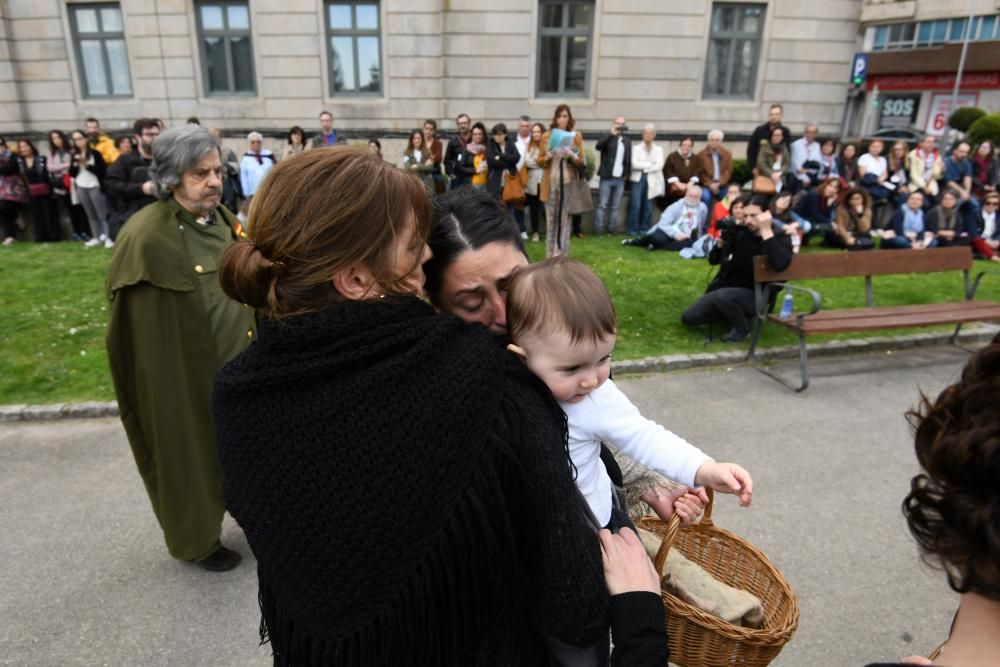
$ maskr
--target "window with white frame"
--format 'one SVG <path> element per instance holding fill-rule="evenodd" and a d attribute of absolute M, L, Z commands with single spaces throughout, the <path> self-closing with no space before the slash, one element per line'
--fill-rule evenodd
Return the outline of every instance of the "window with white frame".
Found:
<path fill-rule="evenodd" d="M 132 97 L 132 89 L 122 14 L 118 3 L 99 4 L 74 4 L 69 6 L 69 16 L 74 49 L 81 77 L 81 87 L 84 98 Z"/>
<path fill-rule="evenodd" d="M 1000 40 L 1000 18 L 996 15 L 973 16 L 971 24 L 968 17 L 928 20 L 924 21 L 871 26 L 867 28 L 866 44 L 870 44 L 872 51 L 896 50 L 931 47 L 964 41 L 967 25 L 970 29 L 969 39 L 973 41 L 987 41 Z"/>

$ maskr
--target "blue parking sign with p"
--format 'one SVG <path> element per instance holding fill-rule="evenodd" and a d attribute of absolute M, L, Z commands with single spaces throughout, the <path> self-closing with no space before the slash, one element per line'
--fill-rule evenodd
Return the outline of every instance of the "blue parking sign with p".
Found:
<path fill-rule="evenodd" d="M 855 54 L 852 66 L 851 84 L 860 86 L 866 82 L 868 70 L 868 54 Z"/>

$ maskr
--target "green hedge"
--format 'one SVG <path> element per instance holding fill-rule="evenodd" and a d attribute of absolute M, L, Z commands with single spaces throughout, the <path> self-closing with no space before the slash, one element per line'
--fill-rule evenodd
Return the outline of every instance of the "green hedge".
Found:
<path fill-rule="evenodd" d="M 985 111 L 977 107 L 962 107 L 955 110 L 949 117 L 948 122 L 949 126 L 961 132 L 967 132 L 974 123 L 982 117 L 986 115 Z"/>
<path fill-rule="evenodd" d="M 966 135 L 967 140 L 974 146 L 987 139 L 991 140 L 994 146 L 1000 145 L 1000 113 L 992 113 L 981 117 L 972 124 L 969 128 Z"/>
<path fill-rule="evenodd" d="M 733 159 L 733 171 L 732 182 L 742 185 L 752 178 L 751 168 L 746 159 Z"/>

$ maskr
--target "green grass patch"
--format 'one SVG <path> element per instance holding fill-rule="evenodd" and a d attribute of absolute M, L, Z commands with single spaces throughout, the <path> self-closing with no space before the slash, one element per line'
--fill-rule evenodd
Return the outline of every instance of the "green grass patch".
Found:
<path fill-rule="evenodd" d="M 104 343 L 108 310 L 103 288 L 110 252 L 100 248 L 86 249 L 75 243 L 37 245 L 22 242 L 0 251 L 0 403 L 43 403 L 114 399 Z M 677 254 L 620 247 L 621 237 L 588 238 L 571 242 L 571 256 L 592 266 L 607 284 L 616 302 L 620 332 L 615 357 L 619 359 L 734 349 L 717 341 L 704 345 L 705 329 L 688 329 L 680 324 L 680 313 L 703 292 L 714 270 L 703 260 L 682 260 Z M 901 275 L 874 279 L 876 304 L 883 305 L 952 301 L 962 298 L 962 275 L 958 273 Z M 802 283 L 822 293 L 825 309 L 865 306 L 863 278 L 815 280 Z M 772 326 L 764 328 L 763 346 L 793 344 L 793 334 Z M 1000 301 L 1000 276 L 986 276 L 977 297 Z M 545 255 L 543 243 L 529 243 L 528 250 L 533 262 Z M 834 338 L 855 338 L 878 335 L 878 332 L 814 338 L 818 341 Z M 807 299 L 797 295 L 796 308 L 808 308 Z M 977 261 L 976 270 L 987 266 Z"/>

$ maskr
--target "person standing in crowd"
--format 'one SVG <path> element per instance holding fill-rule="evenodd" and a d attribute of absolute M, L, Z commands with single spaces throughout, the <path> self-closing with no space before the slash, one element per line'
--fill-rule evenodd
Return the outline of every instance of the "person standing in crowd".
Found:
<path fill-rule="evenodd" d="M 643 141 L 635 146 L 632 155 L 630 180 L 631 186 L 629 201 L 629 210 L 626 228 L 627 235 L 633 238 L 648 232 L 652 223 L 652 201 L 664 195 L 665 187 L 663 172 L 665 160 L 662 148 L 654 143 L 656 133 L 655 126 L 650 123 L 645 125 L 642 136 Z"/>
<path fill-rule="evenodd" d="M 773 181 L 775 192 L 780 192 L 786 187 L 786 178 L 790 170 L 790 160 L 788 147 L 786 141 L 787 136 L 781 127 L 774 127 L 768 139 L 763 140 L 757 154 L 757 160 L 754 172 L 758 175 L 769 178 Z"/>
<path fill-rule="evenodd" d="M 210 131 L 215 138 L 220 150 L 223 167 L 223 187 L 222 204 L 231 212 L 235 214 L 239 213 L 239 200 L 243 197 L 241 180 L 239 159 L 231 148 L 225 146 L 221 129 L 213 127 Z"/>
<path fill-rule="evenodd" d="M 540 123 L 535 123 L 530 126 L 530 139 L 524 155 L 524 168 L 526 172 L 526 180 L 524 188 L 526 200 L 525 207 L 530 211 L 528 220 L 531 230 L 531 241 L 536 242 L 540 241 L 540 235 L 545 214 L 544 207 L 539 195 L 541 182 L 545 171 L 540 162 L 540 158 L 546 153 L 546 147 L 542 144 L 542 139 L 545 133 L 545 127 Z"/>
<path fill-rule="evenodd" d="M 910 193 L 906 200 L 905 204 L 896 211 L 890 221 L 889 228 L 883 232 L 880 244 L 881 249 L 920 249 L 937 247 L 937 243 L 933 232 L 929 230 L 926 224 L 923 206 L 923 195 L 921 191 L 917 190 Z"/>
<path fill-rule="evenodd" d="M 423 134 L 421 130 L 413 130 L 410 134 L 403 155 L 401 166 L 403 170 L 416 174 L 428 189 L 429 194 L 434 192 L 434 182 L 433 178 L 434 168 L 434 157 L 425 147 Z"/>
<path fill-rule="evenodd" d="M 73 163 L 69 171 L 78 198 L 86 213 L 91 231 L 91 238 L 85 243 L 85 247 L 93 247 L 103 243 L 107 249 L 114 246 L 114 241 L 108 236 L 108 209 L 106 197 L 104 193 L 104 184 L 107 168 L 101 154 L 91 147 L 87 136 L 83 131 L 75 130 L 70 137 L 74 146 Z"/>
<path fill-rule="evenodd" d="M 4 246 L 9 246 L 15 243 L 18 230 L 17 220 L 21 207 L 29 202 L 29 193 L 22 174 L 18 156 L 8 147 L 4 138 L 0 137 L 0 223 L 2 227 Z"/>
<path fill-rule="evenodd" d="M 518 122 L 518 130 L 517 134 L 514 138 L 514 144 L 519 156 L 519 160 L 515 167 L 516 171 L 523 183 L 526 177 L 525 166 L 525 156 L 527 148 L 531 141 L 531 121 L 529 116 L 525 115 L 520 115 Z M 525 219 L 526 210 L 526 206 L 509 206 L 524 240 L 528 240 L 528 230 Z"/>
<path fill-rule="evenodd" d="M 191 125 L 200 125 L 200 121 L 198 117 L 194 116 L 190 116 L 186 121 L 186 124 Z"/>
<path fill-rule="evenodd" d="M 491 129 L 486 151 L 487 175 L 487 189 L 491 195 L 499 201 L 502 201 L 505 174 L 516 176 L 519 156 L 514 140 L 508 136 L 506 124 L 498 123 Z M 523 226 L 523 217 L 522 215 L 519 229 L 523 239 L 528 238 Z"/>
<path fill-rule="evenodd" d="M 331 112 L 324 110 L 319 115 L 319 120 L 321 129 L 320 133 L 313 137 L 311 143 L 312 148 L 334 145 L 339 142 L 337 131 L 333 127 L 334 118 Z"/>
<path fill-rule="evenodd" d="M 382 148 L 381 143 L 378 138 L 374 137 L 370 137 L 368 141 L 367 146 L 370 151 L 382 159 Z"/>
<path fill-rule="evenodd" d="M 456 168 L 460 156 L 464 151 L 471 138 L 471 120 L 468 114 L 462 113 L 456 117 L 457 133 L 448 142 L 444 158 L 446 173 L 450 179 L 452 188 L 456 188 L 469 182 L 468 174 L 461 172 Z"/>
<path fill-rule="evenodd" d="M 51 130 L 48 135 L 48 139 L 50 152 L 47 157 L 46 164 L 53 193 L 57 205 L 56 210 L 57 220 L 59 216 L 59 202 L 65 210 L 70 221 L 74 241 L 85 241 L 89 235 L 86 214 L 81 205 L 73 203 L 69 171 L 72 164 L 72 155 L 70 141 L 66 134 L 60 130 Z"/>
<path fill-rule="evenodd" d="M 247 139 L 250 148 L 242 157 L 240 165 L 240 176 L 243 195 L 248 202 L 253 196 L 259 186 L 276 162 L 274 155 L 269 149 L 262 148 L 263 138 L 259 132 L 254 131 L 248 134 Z"/>
<path fill-rule="evenodd" d="M 826 245 L 849 250 L 870 250 L 875 246 L 871 237 L 872 223 L 872 213 L 871 199 L 867 190 L 856 186 L 847 192 L 841 205 L 837 209 L 833 229 L 826 234 Z"/>
<path fill-rule="evenodd" d="M 438 315 L 423 299 L 431 213 L 424 190 L 414 177 L 381 163 L 363 150 L 347 147 L 313 153 L 279 165 L 257 195 L 249 240 L 229 249 L 220 264 L 221 282 L 233 300 L 249 304 L 260 313 L 260 339 L 219 373 L 213 395 L 227 508 L 244 529 L 257 561 L 262 636 L 270 641 L 276 664 L 319 664 L 327 656 L 358 656 L 365 665 L 549 664 L 548 638 L 581 648 L 607 642 L 610 601 L 596 532 L 570 476 L 564 417 L 539 380 L 480 327 Z M 297 454 L 290 457 L 275 442 L 294 440 Z"/>
<path fill-rule="evenodd" d="M 702 199 L 710 211 L 714 206 L 715 201 L 724 194 L 725 185 L 731 180 L 733 172 L 732 163 L 732 153 L 723 147 L 724 134 L 722 130 L 714 129 L 707 134 L 707 146 L 698 153 L 699 168 L 698 175 L 699 183 L 702 187 Z"/>
<path fill-rule="evenodd" d="M 158 201 L 140 210 L 122 231 L 108 270 L 107 286 L 110 314 L 106 343 L 121 419 L 170 555 L 214 572 L 237 567 L 242 557 L 219 542 L 224 505 L 211 409 L 213 381 L 218 370 L 247 346 L 255 336 L 253 311 L 223 294 L 216 267 L 224 250 L 237 239 L 238 219 L 221 205 L 223 168 L 216 138 L 206 129 L 192 124 L 166 130 L 153 145 L 153 162 L 150 171 Z"/>
<path fill-rule="evenodd" d="M 423 143 L 427 151 L 431 155 L 434 165 L 434 169 L 432 174 L 434 186 L 432 192 L 438 195 L 446 190 L 446 182 L 442 173 L 442 166 L 444 158 L 444 148 L 441 141 L 437 136 L 437 122 L 432 119 L 426 119 L 423 124 L 422 128 L 423 132 Z"/>
<path fill-rule="evenodd" d="M 570 215 L 566 204 L 565 189 L 569 184 L 581 178 L 581 171 L 585 166 L 585 156 L 581 132 L 574 131 L 575 123 L 569 105 L 561 104 L 556 107 L 550 129 L 541 139 L 546 152 L 541 157 L 539 164 L 545 169 L 540 187 L 540 196 L 546 207 L 547 230 L 546 237 L 546 257 L 568 254 L 571 229 Z M 550 139 L 554 130 L 574 133 L 572 146 L 560 146 L 550 147 Z"/>
<path fill-rule="evenodd" d="M 817 139 L 820 130 L 815 123 L 808 123 L 805 127 L 803 136 L 791 143 L 790 148 L 790 171 L 795 177 L 793 184 L 799 185 L 796 190 L 803 188 L 807 189 L 813 187 L 820 182 L 822 153 L 821 147 Z"/>
<path fill-rule="evenodd" d="M 926 134 L 915 149 L 908 154 L 909 175 L 909 191 L 920 190 L 924 196 L 924 206 L 926 210 L 935 204 L 939 193 L 939 181 L 944 173 L 944 164 L 936 145 L 935 137 Z"/>
<path fill-rule="evenodd" d="M 687 189 L 690 185 L 699 183 L 698 174 L 700 170 L 700 163 L 693 150 L 694 142 L 692 137 L 683 137 L 677 150 L 667 156 L 663 171 L 666 192 L 661 204 L 664 209 L 676 201 L 685 197 Z"/>
<path fill-rule="evenodd" d="M 290 128 L 287 137 L 286 145 L 283 149 L 282 154 L 282 159 L 286 159 L 307 150 L 308 146 L 306 142 L 304 130 L 297 125 Z"/>
<path fill-rule="evenodd" d="M 1000 158 L 996 154 L 995 147 L 991 139 L 986 139 L 977 146 L 972 159 L 973 167 L 973 179 L 972 192 L 977 199 L 982 200 L 988 193 L 997 191 L 998 181 L 1000 177 Z"/>
<path fill-rule="evenodd" d="M 128 135 L 120 135 L 115 138 L 115 146 L 119 153 L 119 159 L 134 152 L 134 146 L 132 137 Z"/>
<path fill-rule="evenodd" d="M 619 209 L 625 186 L 625 178 L 631 176 L 631 156 L 632 150 L 631 141 L 627 134 L 626 120 L 623 115 L 615 118 L 609 133 L 604 134 L 597 142 L 595 147 L 600 156 L 600 163 L 598 174 L 600 180 L 598 202 L 594 219 L 594 233 L 598 236 L 608 233 L 616 233 L 620 226 Z"/>
<path fill-rule="evenodd" d="M 452 182 L 453 189 L 459 187 L 456 183 L 468 184 L 477 189 L 485 189 L 488 181 L 488 166 L 486 158 L 486 127 L 480 122 L 476 122 L 472 127 L 469 140 L 455 159 L 454 172 L 459 178 Z"/>
<path fill-rule="evenodd" d="M 770 141 L 774 129 L 781 128 L 785 142 L 791 141 L 791 131 L 783 125 L 783 106 L 779 104 L 772 104 L 769 108 L 767 122 L 756 127 L 751 135 L 746 148 L 747 162 L 754 171 L 754 175 L 759 175 L 755 170 L 758 163 L 758 154 L 763 142 Z"/>
<path fill-rule="evenodd" d="M 765 255 L 774 271 L 783 272 L 791 265 L 794 256 L 790 237 L 783 234 L 775 234 L 772 227 L 767 198 L 759 194 L 742 199 L 743 220 L 729 234 L 723 235 L 708 254 L 709 264 L 720 266 L 720 270 L 712 280 L 703 296 L 685 309 L 681 317 L 682 324 L 689 327 L 711 325 L 717 322 L 729 323 L 730 330 L 720 338 L 723 342 L 734 343 L 745 339 L 750 333 L 750 321 L 756 314 L 754 286 L 754 264 L 756 256 Z"/>
<path fill-rule="evenodd" d="M 27 182 L 28 186 L 35 241 L 39 243 L 60 241 L 62 236 L 60 223 L 58 219 L 45 155 L 39 155 L 33 143 L 27 139 L 20 139 L 19 144 L 19 156 L 22 172 Z"/>
<path fill-rule="evenodd" d="M 643 247 L 650 251 L 657 250 L 679 251 L 691 247 L 697 237 L 703 234 L 707 225 L 708 213 L 707 208 L 701 198 L 701 188 L 696 183 L 688 187 L 684 198 L 674 203 L 665 210 L 656 226 L 647 233 L 635 238 L 627 238 L 622 241 L 622 246 L 632 246 Z"/>
<path fill-rule="evenodd" d="M 857 172 L 857 144 L 849 143 L 842 146 L 836 165 L 837 171 L 844 187 L 847 188 L 852 188 L 856 186 L 859 179 Z"/>
<path fill-rule="evenodd" d="M 838 178 L 839 176 L 836 151 L 837 145 L 836 141 L 830 137 L 820 140 L 820 147 L 819 168 L 816 175 L 816 179 L 812 185 L 813 187 L 831 178 Z"/>
<path fill-rule="evenodd" d="M 149 173 L 153 157 L 152 147 L 160 133 L 160 129 L 152 118 L 138 118 L 133 125 L 133 132 L 139 151 L 120 157 L 107 171 L 106 188 L 113 207 L 109 222 L 111 240 L 116 240 L 121 229 L 134 214 L 144 207 L 156 201 L 154 184 Z"/>
<path fill-rule="evenodd" d="M 119 158 L 119 152 L 115 146 L 115 142 L 105 133 L 101 130 L 100 123 L 96 118 L 91 117 L 86 119 L 85 123 L 86 131 L 86 135 L 92 147 L 100 153 L 106 166 L 112 165 Z"/>
<path fill-rule="evenodd" d="M 803 237 L 803 244 L 807 244 L 812 236 L 825 235 L 832 231 L 840 201 L 841 183 L 840 178 L 832 177 L 823 181 L 815 189 L 805 192 L 796 205 L 795 210 L 795 215 L 809 223 L 810 231 Z"/>

